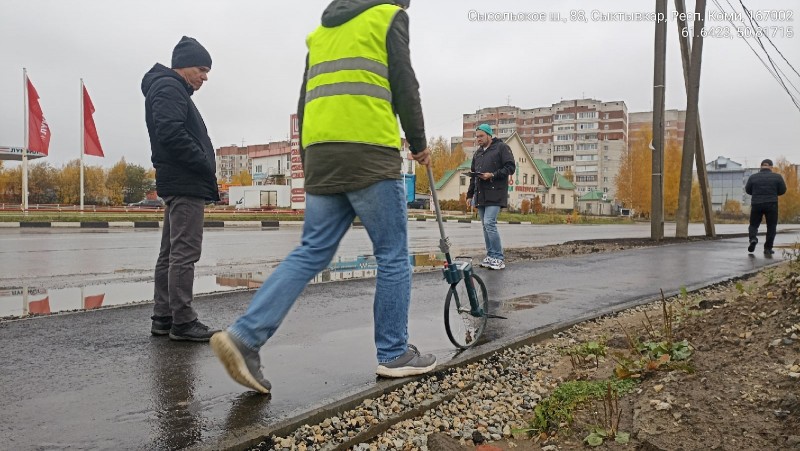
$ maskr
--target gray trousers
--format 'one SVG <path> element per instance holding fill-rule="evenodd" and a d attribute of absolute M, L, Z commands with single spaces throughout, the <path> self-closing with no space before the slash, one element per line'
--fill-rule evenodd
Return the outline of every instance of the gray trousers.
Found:
<path fill-rule="evenodd" d="M 204 199 L 185 196 L 166 196 L 161 245 L 155 269 L 154 316 L 171 316 L 174 324 L 182 324 L 197 320 L 197 315 L 192 307 L 194 272 L 194 267 L 201 255 L 204 215 Z"/>

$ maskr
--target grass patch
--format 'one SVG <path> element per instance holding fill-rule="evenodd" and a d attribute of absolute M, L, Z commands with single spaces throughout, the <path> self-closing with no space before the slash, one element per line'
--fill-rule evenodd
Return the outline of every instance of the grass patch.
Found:
<path fill-rule="evenodd" d="M 630 393 L 638 383 L 631 379 L 620 380 L 616 379 L 587 381 L 579 380 L 566 382 L 558 386 L 549 397 L 540 402 L 534 409 L 534 416 L 530 423 L 530 431 L 534 431 L 539 433 L 552 431 L 560 429 L 565 425 L 572 425 L 574 411 L 589 402 L 603 400 L 607 395 L 609 391 L 619 396 Z"/>

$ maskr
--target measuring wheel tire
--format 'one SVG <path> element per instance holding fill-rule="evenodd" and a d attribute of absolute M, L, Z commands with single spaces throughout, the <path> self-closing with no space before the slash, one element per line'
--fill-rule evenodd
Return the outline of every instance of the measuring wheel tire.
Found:
<path fill-rule="evenodd" d="M 485 330 L 488 318 L 488 296 L 485 284 L 478 275 L 473 274 L 471 277 L 476 290 L 477 299 L 479 308 L 483 310 L 483 315 L 476 317 L 471 314 L 471 308 L 466 285 L 464 280 L 449 289 L 446 298 L 444 309 L 444 319 L 446 332 L 452 344 L 461 349 L 467 349 L 478 343 Z"/>

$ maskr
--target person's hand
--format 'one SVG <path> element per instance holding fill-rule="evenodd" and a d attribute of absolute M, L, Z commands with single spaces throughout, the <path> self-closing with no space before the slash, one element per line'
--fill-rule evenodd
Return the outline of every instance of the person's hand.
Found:
<path fill-rule="evenodd" d="M 430 165 L 431 161 L 431 152 L 429 148 L 425 148 L 423 151 L 416 153 L 417 154 L 412 153 L 412 158 L 418 163 L 422 165 L 426 166 Z"/>
<path fill-rule="evenodd" d="M 486 173 L 482 173 L 478 176 L 483 180 L 485 180 L 487 181 L 492 179 L 493 175 L 491 172 L 484 172 Z"/>
<path fill-rule="evenodd" d="M 466 202 L 467 206 L 471 208 L 472 206 L 473 208 L 473 199 L 469 198 L 471 199 L 467 199 Z"/>

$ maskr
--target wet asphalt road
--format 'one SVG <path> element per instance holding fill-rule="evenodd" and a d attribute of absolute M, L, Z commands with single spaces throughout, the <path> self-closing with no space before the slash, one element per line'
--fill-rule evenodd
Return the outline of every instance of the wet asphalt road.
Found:
<path fill-rule="evenodd" d="M 180 343 L 149 336 L 149 304 L 0 323 L 0 398 L 3 403 L 0 424 L 0 447 L 7 449 L 178 449 L 194 444 L 212 444 L 225 434 L 279 421 L 376 385 L 371 313 L 374 280 L 357 280 L 308 286 L 283 325 L 261 353 L 266 375 L 274 385 L 272 399 L 245 392 L 227 377 L 207 345 Z M 489 320 L 489 346 L 555 323 L 587 317 L 599 311 L 656 297 L 660 289 L 672 293 L 741 275 L 777 261 L 745 254 L 746 238 L 739 238 L 511 264 L 502 272 L 479 271 L 488 286 L 494 312 L 509 317 L 505 320 Z M 455 355 L 446 337 L 441 318 L 446 286 L 437 273 L 415 274 L 410 335 L 420 350 L 435 352 L 442 363 Z M 200 297 L 195 302 L 201 317 L 213 326 L 225 326 L 244 310 L 253 293 L 239 292 Z M 779 243 L 796 242 L 797 234 L 779 236 Z"/>
<path fill-rule="evenodd" d="M 160 229 L 34 229 L 0 229 L 0 286 L 27 286 L 45 289 L 150 280 L 160 244 Z M 202 256 L 196 267 L 196 276 L 260 270 L 274 266 L 299 243 L 301 228 L 295 225 L 282 226 L 278 229 L 205 229 Z M 566 241 L 624 237 L 650 237 L 650 224 L 638 224 L 578 226 L 551 225 L 517 225 L 499 224 L 504 247 L 542 246 Z M 446 230 L 456 252 L 484 247 L 480 223 L 446 223 Z M 430 252 L 438 249 L 438 231 L 436 223 L 411 221 L 409 225 L 409 243 L 411 252 Z M 338 255 L 349 258 L 372 253 L 370 242 L 364 229 L 357 227 L 348 232 L 340 245 Z M 745 225 L 717 225 L 717 234 L 746 232 Z M 690 235 L 703 235 L 703 224 L 690 224 Z M 674 236 L 674 222 L 665 225 L 665 236 Z M 146 293 L 142 300 L 153 294 Z"/>

